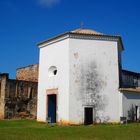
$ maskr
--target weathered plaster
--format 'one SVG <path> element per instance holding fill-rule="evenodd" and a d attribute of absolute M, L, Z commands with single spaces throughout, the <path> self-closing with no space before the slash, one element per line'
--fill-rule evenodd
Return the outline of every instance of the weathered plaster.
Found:
<path fill-rule="evenodd" d="M 28 115 L 29 116 L 34 118 L 36 117 L 37 99 L 37 82 L 32 82 L 19 80 L 15 80 L 9 79 L 8 74 L 0 74 L 1 93 L 0 100 L 0 117 L 1 119 L 8 118 L 15 118 L 20 117 L 27 113 Z"/>

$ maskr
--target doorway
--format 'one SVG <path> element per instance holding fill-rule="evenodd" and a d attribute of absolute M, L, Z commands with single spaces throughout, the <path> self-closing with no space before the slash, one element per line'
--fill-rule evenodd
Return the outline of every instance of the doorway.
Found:
<path fill-rule="evenodd" d="M 93 124 L 93 108 L 91 107 L 85 107 L 84 110 L 84 124 L 86 125 Z"/>
<path fill-rule="evenodd" d="M 140 119 L 140 107 L 139 106 L 135 106 L 135 110 L 136 114 L 135 112 L 135 117 L 136 121 Z"/>
<path fill-rule="evenodd" d="M 49 118 L 51 123 L 56 123 L 56 94 L 50 94 L 52 95 L 47 95 L 48 97 L 48 118 Z"/>

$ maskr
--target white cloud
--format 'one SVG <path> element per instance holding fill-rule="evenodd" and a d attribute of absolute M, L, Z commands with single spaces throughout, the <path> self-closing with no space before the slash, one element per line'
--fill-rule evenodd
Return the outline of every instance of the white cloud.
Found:
<path fill-rule="evenodd" d="M 59 0 L 38 0 L 39 4 L 47 7 L 51 7 L 59 3 L 61 1 Z"/>

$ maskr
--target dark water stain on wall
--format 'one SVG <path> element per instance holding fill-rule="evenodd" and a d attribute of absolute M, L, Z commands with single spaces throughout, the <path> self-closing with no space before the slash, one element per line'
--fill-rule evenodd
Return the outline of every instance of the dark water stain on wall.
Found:
<path fill-rule="evenodd" d="M 81 77 L 81 87 L 80 91 L 82 95 L 83 103 L 84 106 L 93 106 L 94 110 L 94 112 L 97 119 L 98 117 L 98 116 L 97 112 L 100 111 L 104 111 L 105 107 L 107 103 L 107 99 L 106 99 L 105 95 L 101 94 L 102 90 L 103 90 L 104 86 L 101 74 L 98 72 L 98 68 L 97 67 L 96 62 L 92 62 L 88 63 L 82 66 L 81 71 L 82 72 Z"/>

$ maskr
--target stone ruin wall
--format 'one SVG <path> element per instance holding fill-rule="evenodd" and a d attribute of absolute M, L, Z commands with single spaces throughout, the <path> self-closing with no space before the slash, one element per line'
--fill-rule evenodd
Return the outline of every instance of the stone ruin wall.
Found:
<path fill-rule="evenodd" d="M 5 116 L 5 88 L 7 77 L 9 75 L 5 74 L 0 74 L 0 117 L 2 120 Z"/>
<path fill-rule="evenodd" d="M 39 65 L 37 64 L 33 64 L 35 65 L 31 65 L 26 67 L 18 68 L 16 71 L 16 79 L 18 80 L 22 80 L 29 81 L 38 82 L 38 71 Z"/>
<path fill-rule="evenodd" d="M 25 117 L 36 118 L 37 108 L 37 87 L 38 83 L 36 82 L 19 80 L 15 80 L 9 79 L 8 74 L 0 74 L 0 119 L 9 118 L 18 118 Z"/>
<path fill-rule="evenodd" d="M 5 113 L 5 117 L 7 118 L 20 117 L 28 116 L 27 117 L 35 118 L 36 117 L 37 107 L 37 83 L 35 82 L 20 81 L 14 80 L 8 80 L 7 84 L 6 93 Z"/>

